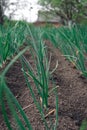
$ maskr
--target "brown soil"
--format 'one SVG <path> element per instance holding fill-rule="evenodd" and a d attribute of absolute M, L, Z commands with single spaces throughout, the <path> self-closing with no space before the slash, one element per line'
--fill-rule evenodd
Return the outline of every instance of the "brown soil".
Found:
<path fill-rule="evenodd" d="M 51 69 L 52 70 L 55 66 L 57 59 L 58 61 L 58 67 L 54 73 L 53 73 L 51 78 L 50 79 L 50 84 L 49 88 L 52 88 L 53 84 L 52 85 L 52 80 L 55 82 L 56 86 L 59 86 L 58 89 L 59 106 L 59 110 L 58 114 L 59 116 L 59 125 L 57 129 L 60 130 L 79 130 L 81 123 L 84 119 L 87 119 L 87 101 L 86 103 L 87 95 L 87 79 L 81 77 L 79 71 L 75 69 L 72 64 L 68 62 L 60 52 L 59 50 L 54 48 L 50 43 L 47 43 L 48 47 L 48 51 L 52 54 Z M 21 71 L 21 66 L 20 61 L 17 61 L 11 68 L 7 74 L 6 76 L 7 78 L 8 85 L 11 90 L 15 96 L 18 100 L 25 112 L 31 123 L 33 127 L 33 130 L 45 130 L 44 124 L 39 113 L 34 104 L 33 100 L 25 82 L 23 75 Z M 49 111 L 53 110 L 55 107 L 55 98 L 52 94 L 49 98 Z M 0 130 L 7 130 L 7 128 L 4 122 L 0 111 Z M 27 53 L 25 55 L 32 65 L 33 63 L 33 62 L 29 54 Z M 16 126 L 15 125 L 11 119 L 11 116 L 10 118 L 13 128 L 13 130 L 17 130 Z M 54 115 L 50 115 L 49 118 L 52 118 L 50 119 L 55 120 L 55 113 L 52 114 Z M 35 93 L 35 94 L 38 99 L 38 94 L 34 86 L 33 85 Z M 48 117 L 47 119 L 47 123 L 49 121 Z"/>

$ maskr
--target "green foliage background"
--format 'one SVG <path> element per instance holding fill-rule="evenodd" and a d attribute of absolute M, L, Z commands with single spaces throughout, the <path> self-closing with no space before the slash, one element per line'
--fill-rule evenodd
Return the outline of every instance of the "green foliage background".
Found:
<path fill-rule="evenodd" d="M 39 1 L 38 3 L 49 10 L 51 11 L 49 12 L 55 12 L 56 15 L 61 17 L 62 20 L 64 24 L 68 24 L 69 21 L 77 23 L 83 23 L 81 22 L 85 23 L 84 22 L 86 23 L 87 19 L 87 0 L 79 0 L 81 1 L 77 0 L 72 0 L 74 1 L 70 0 L 39 0 Z"/>

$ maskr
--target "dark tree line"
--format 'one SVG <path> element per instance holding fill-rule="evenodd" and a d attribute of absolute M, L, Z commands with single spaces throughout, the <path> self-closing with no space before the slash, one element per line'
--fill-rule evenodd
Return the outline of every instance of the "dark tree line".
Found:
<path fill-rule="evenodd" d="M 0 24 L 3 24 L 4 20 L 3 15 L 4 17 L 4 13 L 3 4 L 2 0 L 0 0 Z"/>

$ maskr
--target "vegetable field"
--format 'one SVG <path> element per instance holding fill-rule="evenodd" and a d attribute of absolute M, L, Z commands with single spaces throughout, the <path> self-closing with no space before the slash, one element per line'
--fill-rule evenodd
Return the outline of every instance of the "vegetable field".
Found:
<path fill-rule="evenodd" d="M 0 29 L 0 130 L 42 130 L 40 129 L 47 130 L 87 130 L 87 105 L 86 101 L 87 97 L 87 27 L 83 25 L 63 26 L 56 28 L 52 26 L 41 27 L 37 27 L 24 22 L 15 22 L 17 23 L 1 26 Z"/>

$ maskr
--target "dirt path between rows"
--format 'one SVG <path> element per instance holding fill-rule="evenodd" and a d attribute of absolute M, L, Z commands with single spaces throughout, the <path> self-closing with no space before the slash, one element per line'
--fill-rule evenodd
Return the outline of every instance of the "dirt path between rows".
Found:
<path fill-rule="evenodd" d="M 50 78 L 50 84 L 49 88 L 52 88 L 52 84 L 53 85 L 51 80 L 53 80 L 58 87 L 59 106 L 59 113 L 58 111 L 59 117 L 59 123 L 58 130 L 79 130 L 82 120 L 87 119 L 87 79 L 81 77 L 79 71 L 74 68 L 72 64 L 68 62 L 60 52 L 59 50 L 54 48 L 49 42 L 47 42 L 48 50 L 48 52 L 52 54 L 51 69 L 52 70 L 55 66 L 57 59 L 58 61 L 58 67 L 54 73 L 52 74 L 52 78 Z M 7 80 L 9 87 L 16 97 L 23 108 L 32 125 L 34 130 L 45 130 L 45 128 L 42 120 L 41 119 L 40 115 L 34 104 L 33 100 L 29 91 L 26 85 L 23 75 L 21 71 L 21 65 L 19 61 L 17 61 L 11 68 L 6 77 L 7 77 Z M 0 111 L 0 130 L 7 130 L 7 128 L 4 122 Z M 55 109 L 54 98 L 52 94 L 49 100 L 50 108 L 51 109 Z M 33 62 L 30 55 L 27 53 L 25 55 L 32 65 L 33 63 Z M 13 128 L 13 130 L 17 130 L 16 126 L 15 126 L 14 122 L 11 121 Z M 38 94 L 35 88 L 34 87 L 36 97 L 38 98 Z M 54 116 L 53 116 L 49 118 L 52 118 L 54 121 Z"/>

